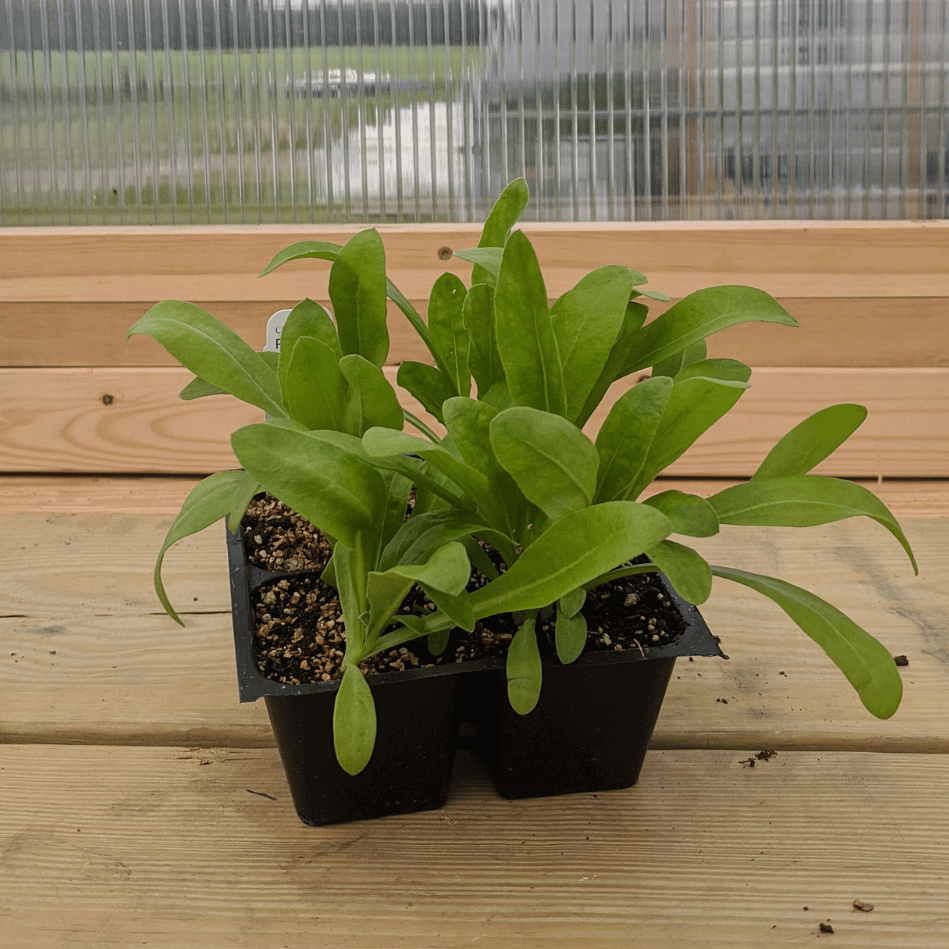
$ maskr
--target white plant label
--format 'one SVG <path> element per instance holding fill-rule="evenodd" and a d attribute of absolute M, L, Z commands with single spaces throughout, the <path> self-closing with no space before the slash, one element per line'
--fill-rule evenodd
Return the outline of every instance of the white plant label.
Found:
<path fill-rule="evenodd" d="M 280 340 L 283 328 L 287 319 L 291 312 L 291 309 L 281 309 L 273 314 L 268 321 L 266 332 L 266 343 L 264 351 L 273 352 L 280 352 Z"/>

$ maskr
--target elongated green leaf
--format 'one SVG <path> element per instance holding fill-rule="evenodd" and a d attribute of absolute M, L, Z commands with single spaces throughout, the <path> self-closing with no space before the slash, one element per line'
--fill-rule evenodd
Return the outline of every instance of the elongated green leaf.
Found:
<path fill-rule="evenodd" d="M 472 286 L 483 285 L 492 286 L 496 285 L 503 252 L 503 246 L 493 246 L 466 249 L 454 251 L 453 256 L 471 263 L 475 265 L 472 275 Z"/>
<path fill-rule="evenodd" d="M 463 539 L 483 527 L 483 523 L 468 514 L 451 509 L 442 509 L 419 514 L 415 513 L 400 526 L 386 546 L 379 562 L 380 570 L 386 570 L 397 565 L 424 562 L 440 547 L 450 541 Z"/>
<path fill-rule="evenodd" d="M 541 608 L 656 545 L 667 536 L 671 528 L 668 518 L 653 508 L 632 502 L 604 502 L 567 515 L 553 525 L 528 547 L 506 572 L 471 596 L 477 619 L 502 612 Z"/>
<path fill-rule="evenodd" d="M 527 498 L 536 505 L 553 521 L 589 505 L 595 494 L 599 459 L 595 446 L 578 428 L 559 416 L 528 407 L 515 407 L 498 414 L 490 424 L 490 443 L 496 457 Z"/>
<path fill-rule="evenodd" d="M 339 357 L 323 341 L 307 336 L 298 336 L 292 340 L 292 351 L 285 348 L 280 351 L 279 377 L 283 401 L 290 418 L 310 429 L 344 430 L 344 406 L 350 393 L 349 388 L 340 371 Z"/>
<path fill-rule="evenodd" d="M 313 258 L 336 261 L 342 246 L 333 243 L 314 241 L 295 242 L 277 254 L 259 276 L 264 276 L 283 264 L 293 260 L 308 258 Z M 393 300 L 406 317 L 434 357 L 438 360 L 427 327 L 421 317 L 412 305 L 390 279 L 386 278 L 386 292 L 389 298 Z"/>
<path fill-rule="evenodd" d="M 197 376 L 179 392 L 179 400 L 188 401 L 215 395 L 224 395 L 228 394 L 226 391 L 210 384 L 199 378 Z"/>
<path fill-rule="evenodd" d="M 482 248 L 503 247 L 512 228 L 520 218 L 526 208 L 529 198 L 529 191 L 525 178 L 518 178 L 507 185 L 493 206 L 484 224 L 478 247 Z M 480 284 L 489 281 L 489 276 L 479 267 L 475 267 L 472 273 L 472 285 Z"/>
<path fill-rule="evenodd" d="M 506 674 L 508 686 L 508 696 L 512 708 L 517 714 L 526 715 L 534 709 L 539 699 L 542 685 L 542 665 L 536 637 L 536 620 L 534 616 L 528 616 L 523 622 L 511 641 L 506 662 Z"/>
<path fill-rule="evenodd" d="M 672 381 L 665 377 L 644 380 L 623 394 L 612 407 L 599 432 L 595 443 L 599 457 L 598 480 L 595 496 L 597 500 L 625 499 L 625 495 L 637 482 L 637 478 L 644 465 L 664 411 L 673 390 Z"/>
<path fill-rule="evenodd" d="M 587 590 L 581 587 L 566 594 L 558 599 L 558 612 L 570 617 L 575 616 L 582 608 L 586 600 Z"/>
<path fill-rule="evenodd" d="M 686 367 L 707 358 L 707 348 L 706 341 L 702 339 L 688 346 L 682 351 L 655 364 L 652 369 L 652 376 L 668 376 L 673 378 Z"/>
<path fill-rule="evenodd" d="M 763 291 L 743 286 L 719 286 L 693 292 L 675 304 L 655 320 L 643 328 L 636 342 L 636 348 L 620 374 L 624 375 L 654 365 L 681 352 L 694 343 L 731 326 L 750 321 L 777 323 L 790 326 L 800 325 L 773 297 Z"/>
<path fill-rule="evenodd" d="M 389 346 L 386 316 L 387 287 L 386 283 L 384 247 L 378 233 L 373 228 L 356 234 L 344 245 L 331 269 L 329 281 L 329 294 L 333 305 L 339 339 L 344 355 L 357 354 L 379 368 L 384 364 Z"/>
<path fill-rule="evenodd" d="M 673 388 L 643 466 L 626 496 L 634 499 L 663 470 L 690 448 L 697 439 L 732 408 L 747 387 L 751 371 L 745 364 L 732 360 L 712 359 L 690 365 L 681 371 L 673 381 Z"/>
<path fill-rule="evenodd" d="M 647 555 L 660 569 L 683 599 L 694 604 L 701 604 L 707 599 L 711 591 L 712 575 L 710 566 L 700 555 L 690 548 L 673 541 L 665 540 L 646 551 Z"/>
<path fill-rule="evenodd" d="M 385 490 L 380 474 L 370 463 L 326 439 L 326 433 L 297 430 L 268 422 L 244 427 L 233 434 L 231 440 L 235 453 L 245 469 L 272 494 L 329 535 L 340 540 L 348 547 L 355 547 L 359 541 L 358 535 L 381 522 Z"/>
<path fill-rule="evenodd" d="M 193 304 L 175 300 L 165 300 L 155 305 L 128 330 L 127 338 L 137 334 L 149 335 L 160 343 L 184 366 L 205 382 L 260 408 L 274 416 L 286 415 L 281 402 L 277 375 L 267 362 L 235 333 L 205 310 Z"/>
<path fill-rule="evenodd" d="M 375 706 L 371 690 L 362 673 L 357 666 L 350 664 L 345 667 L 342 680 L 334 702 L 333 722 L 334 745 L 339 763 L 344 770 L 351 775 L 359 774 L 370 761 L 376 740 L 377 722 Z"/>
<path fill-rule="evenodd" d="M 445 424 L 452 442 L 463 460 L 469 465 L 481 471 L 488 480 L 495 503 L 493 508 L 504 521 L 504 528 L 509 534 L 520 520 L 526 506 L 526 501 L 513 478 L 498 461 L 491 443 L 491 423 L 499 414 L 485 402 L 463 397 L 458 397 L 446 401 L 443 407 Z"/>
<path fill-rule="evenodd" d="M 443 422 L 442 405 L 446 400 L 458 395 L 448 376 L 436 367 L 413 361 L 405 361 L 400 366 L 397 373 L 397 383 L 412 394 L 430 414 L 434 416 L 439 422 Z"/>
<path fill-rule="evenodd" d="M 433 467 L 442 472 L 462 491 L 481 507 L 492 508 L 493 500 L 488 480 L 480 471 L 466 464 L 444 447 L 408 434 L 381 428 L 373 428 L 366 432 L 362 440 L 366 450 L 370 456 L 381 459 L 404 454 L 415 454 L 423 458 Z"/>
<path fill-rule="evenodd" d="M 575 420 L 578 427 L 583 428 L 604 397 L 609 388 L 623 373 L 623 368 L 636 348 L 636 342 L 640 330 L 648 314 L 647 306 L 631 301 L 627 306 L 621 331 L 611 349 L 605 365 L 590 393 L 579 416 Z"/>
<path fill-rule="evenodd" d="M 547 294 L 534 249 L 522 231 L 517 231 L 510 236 L 505 247 L 494 300 L 497 346 L 511 395 L 517 405 L 527 406 L 562 415 L 567 411 L 562 367 L 547 302 Z"/>
<path fill-rule="evenodd" d="M 504 372 L 497 346 L 494 313 L 494 288 L 486 284 L 475 284 L 469 290 L 463 306 L 463 318 L 469 338 L 469 367 L 477 386 L 479 397 L 484 398 L 493 385 L 503 378 Z"/>
<path fill-rule="evenodd" d="M 910 545 L 896 519 L 885 505 L 871 491 L 856 483 L 824 476 L 798 475 L 746 482 L 724 490 L 708 498 L 722 524 L 802 527 L 819 525 L 861 515 L 872 518 L 888 530 L 903 546 L 917 574 L 918 567 Z"/>
<path fill-rule="evenodd" d="M 276 254 L 258 276 L 263 277 L 289 261 L 307 258 L 315 258 L 331 261 L 335 261 L 341 249 L 341 245 L 329 242 L 307 240 L 293 243 Z"/>
<path fill-rule="evenodd" d="M 463 592 L 470 576 L 471 569 L 467 554 L 462 544 L 452 541 L 436 549 L 424 563 L 408 564 L 401 563 L 386 572 L 400 575 L 434 590 L 456 596 Z"/>
<path fill-rule="evenodd" d="M 434 284 L 429 298 L 428 319 L 429 331 L 445 366 L 455 395 L 468 396 L 471 386 L 471 376 L 469 366 L 469 356 L 470 340 L 468 331 L 465 325 L 463 313 L 466 296 L 466 287 L 458 277 L 450 273 L 444 273 Z"/>
<path fill-rule="evenodd" d="M 576 286 L 559 298 L 551 309 L 551 318 L 562 368 L 566 402 L 566 416 L 571 422 L 577 419 L 606 364 L 611 350 L 622 329 L 635 275 L 627 268 L 619 266 L 606 266 L 597 269 L 583 277 Z"/>
<path fill-rule="evenodd" d="M 673 532 L 694 537 L 706 537 L 713 536 L 719 532 L 719 521 L 715 510 L 708 500 L 697 495 L 684 493 L 677 490 L 670 490 L 645 499 L 643 503 L 653 506 L 664 513 L 673 523 Z"/>
<path fill-rule="evenodd" d="M 753 476 L 752 480 L 805 474 L 831 454 L 862 424 L 867 415 L 866 407 L 850 404 L 838 404 L 822 409 L 801 422 L 776 443 Z"/>
<path fill-rule="evenodd" d="M 372 552 L 373 564 L 381 569 L 381 558 L 386 547 L 405 524 L 409 498 L 412 488 L 412 482 L 401 473 L 390 470 L 380 470 L 379 473 L 386 490 L 383 521 L 379 532 L 378 547 Z"/>
<path fill-rule="evenodd" d="M 450 542 L 434 551 L 424 563 L 400 564 L 383 572 L 375 571 L 369 573 L 367 592 L 371 610 L 369 637 L 376 637 L 391 620 L 412 584 L 418 583 L 428 594 L 455 622 L 470 631 L 474 628 L 474 620 L 468 596 L 462 596 L 470 576 L 470 565 L 463 544 Z"/>
<path fill-rule="evenodd" d="M 184 625 L 168 599 L 161 576 L 164 558 L 170 547 L 179 540 L 201 531 L 229 515 L 232 519 L 231 528 L 236 531 L 240 520 L 250 501 L 259 488 L 257 482 L 243 471 L 220 471 L 200 482 L 190 491 L 166 536 L 154 567 L 154 584 L 156 592 L 166 612 L 179 624 Z"/>
<path fill-rule="evenodd" d="M 781 580 L 721 566 L 711 566 L 714 575 L 740 583 L 773 600 L 811 638 L 823 649 L 856 690 L 864 706 L 875 716 L 885 719 L 891 717 L 899 706 L 902 695 L 902 683 L 892 657 L 885 647 L 835 607 L 808 591 Z"/>
<path fill-rule="evenodd" d="M 587 642 L 588 630 L 587 622 L 584 616 L 578 612 L 570 616 L 561 609 L 558 609 L 555 622 L 555 645 L 558 658 L 564 664 L 569 664 L 575 661 L 583 651 Z"/>
<path fill-rule="evenodd" d="M 401 431 L 404 421 L 402 409 L 395 391 L 380 369 L 360 355 L 352 354 L 343 357 L 339 362 L 339 368 L 349 385 L 343 408 L 343 428 L 351 434 L 361 437 L 370 427 L 381 427 Z"/>
<path fill-rule="evenodd" d="M 281 363 L 292 351 L 297 340 L 302 337 L 311 337 L 323 343 L 334 352 L 338 361 L 343 355 L 332 316 L 318 303 L 309 299 L 305 299 L 292 309 L 281 330 L 278 345 L 278 349 Z M 278 373 L 282 370 L 278 363 Z"/>

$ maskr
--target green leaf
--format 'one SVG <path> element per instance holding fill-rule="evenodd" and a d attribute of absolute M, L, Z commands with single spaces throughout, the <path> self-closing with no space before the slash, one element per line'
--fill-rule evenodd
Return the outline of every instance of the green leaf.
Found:
<path fill-rule="evenodd" d="M 369 572 L 367 595 L 371 606 L 370 637 L 377 636 L 391 620 L 411 586 L 417 582 L 435 603 L 457 624 L 470 631 L 474 628 L 474 620 L 468 596 L 462 596 L 470 576 L 470 564 L 464 547 L 461 543 L 450 542 L 435 550 L 425 563 L 400 564 L 383 572 Z"/>
<path fill-rule="evenodd" d="M 463 544 L 452 541 L 436 549 L 424 563 L 408 564 L 400 564 L 392 568 L 387 572 L 398 574 L 435 591 L 457 596 L 463 592 L 470 577 L 471 567 Z"/>
<path fill-rule="evenodd" d="M 228 394 L 226 391 L 210 384 L 199 378 L 197 376 L 179 392 L 179 400 L 188 401 L 215 395 L 224 395 Z"/>
<path fill-rule="evenodd" d="M 453 509 L 442 509 L 419 514 L 413 513 L 398 529 L 389 541 L 379 561 L 380 569 L 385 570 L 397 565 L 424 562 L 440 547 L 447 542 L 465 538 L 483 526 L 480 521 L 471 516 Z"/>
<path fill-rule="evenodd" d="M 165 555 L 173 544 L 186 537 L 201 531 L 229 515 L 232 519 L 231 528 L 236 530 L 246 508 L 259 489 L 259 484 L 243 471 L 220 471 L 198 483 L 188 495 L 167 534 L 157 558 L 154 570 L 154 586 L 159 599 L 167 613 L 179 624 L 184 625 L 168 599 L 161 576 L 161 572 Z"/>
<path fill-rule="evenodd" d="M 586 646 L 588 631 L 587 621 L 580 612 L 570 615 L 558 608 L 555 623 L 555 645 L 558 658 L 565 665 L 574 662 L 581 654 Z"/>
<path fill-rule="evenodd" d="M 318 303 L 309 299 L 305 299 L 292 309 L 281 330 L 278 344 L 280 362 L 291 353 L 297 340 L 302 337 L 311 337 L 323 343 L 334 352 L 338 361 L 343 355 L 334 323 L 328 312 Z M 278 363 L 278 374 L 280 369 Z"/>
<path fill-rule="evenodd" d="M 457 394 L 448 376 L 433 366 L 413 361 L 405 361 L 399 367 L 397 374 L 397 383 L 414 396 L 430 414 L 434 416 L 439 422 L 443 422 L 442 409 L 443 403 Z"/>
<path fill-rule="evenodd" d="M 682 351 L 655 364 L 652 369 L 652 377 L 667 376 L 673 378 L 685 368 L 692 364 L 707 359 L 707 348 L 706 341 L 702 339 L 688 346 Z"/>
<path fill-rule="evenodd" d="M 271 493 L 323 531 L 351 548 L 356 547 L 360 533 L 378 525 L 382 517 L 385 489 L 381 476 L 370 463 L 325 437 L 328 433 L 297 430 L 270 422 L 243 427 L 234 433 L 231 440 L 235 453 L 247 471 Z"/>
<path fill-rule="evenodd" d="M 708 499 L 723 524 L 801 527 L 814 526 L 862 515 L 868 516 L 886 528 L 903 546 L 917 574 L 918 566 L 908 541 L 893 514 L 871 491 L 856 483 L 829 477 L 810 475 L 797 475 L 743 483 L 721 491 Z"/>
<path fill-rule="evenodd" d="M 657 544 L 667 536 L 671 528 L 668 518 L 655 509 L 633 502 L 619 502 L 598 504 L 567 515 L 551 526 L 528 547 L 506 572 L 471 595 L 476 617 L 480 618 L 502 612 L 542 608 Z"/>
<path fill-rule="evenodd" d="M 496 285 L 503 252 L 503 246 L 493 246 L 466 249 L 454 251 L 453 256 L 471 263 L 475 265 L 472 274 L 472 286 L 484 285 L 491 286 Z"/>
<path fill-rule="evenodd" d="M 706 499 L 694 494 L 687 494 L 677 490 L 669 490 L 646 499 L 642 502 L 663 512 L 673 524 L 673 532 L 694 537 L 709 537 L 719 533 L 719 521 L 715 509 Z"/>
<path fill-rule="evenodd" d="M 550 310 L 562 370 L 566 401 L 566 417 L 572 421 L 577 419 L 607 362 L 612 347 L 622 329 L 635 275 L 627 268 L 619 266 L 606 266 L 597 269 L 583 277 L 576 286 L 558 299 Z"/>
<path fill-rule="evenodd" d="M 343 357 L 339 362 L 339 369 L 349 384 L 343 408 L 343 427 L 345 431 L 360 437 L 371 427 L 380 427 L 401 431 L 404 421 L 402 409 L 395 391 L 380 368 L 358 354 L 350 354 Z"/>
<path fill-rule="evenodd" d="M 711 591 L 712 575 L 710 566 L 700 555 L 690 548 L 673 541 L 665 540 L 646 552 L 649 557 L 659 568 L 682 598 L 691 603 L 698 605 L 706 601 Z"/>
<path fill-rule="evenodd" d="M 497 346 L 511 395 L 517 405 L 528 406 L 564 416 L 566 409 L 563 372 L 547 302 L 547 293 L 534 250 L 524 233 L 519 230 L 511 235 L 506 244 L 494 300 Z"/>
<path fill-rule="evenodd" d="M 490 444 L 499 462 L 512 477 L 525 496 L 536 505 L 553 521 L 589 505 L 592 501 L 596 487 L 599 458 L 595 446 L 578 428 L 559 416 L 528 407 L 515 407 L 498 414 L 490 424 Z"/>
<path fill-rule="evenodd" d="M 258 276 L 263 277 L 289 261 L 306 258 L 316 258 L 331 261 L 335 261 L 341 249 L 341 245 L 329 242 L 307 240 L 293 243 L 276 254 Z"/>
<path fill-rule="evenodd" d="M 432 339 L 447 370 L 450 383 L 454 390 L 453 395 L 468 396 L 471 386 L 471 374 L 469 368 L 469 356 L 470 338 L 464 322 L 463 310 L 466 298 L 466 287 L 458 277 L 450 273 L 445 273 L 435 282 L 430 295 L 428 313 L 428 324 Z"/>
<path fill-rule="evenodd" d="M 638 337 L 635 349 L 620 374 L 625 375 L 643 368 L 655 365 L 681 352 L 694 343 L 731 326 L 750 321 L 777 323 L 790 326 L 800 325 L 773 297 L 763 291 L 746 286 L 720 286 L 695 291 L 684 298 L 642 329 Z"/>
<path fill-rule="evenodd" d="M 205 382 L 259 408 L 275 416 L 286 415 L 281 403 L 277 375 L 267 362 L 235 333 L 205 310 L 193 304 L 175 300 L 165 300 L 155 305 L 128 330 L 127 338 L 140 334 L 149 335 L 163 345 L 174 358 Z"/>
<path fill-rule="evenodd" d="M 526 715 L 534 709 L 539 699 L 542 683 L 542 665 L 536 637 L 535 625 L 536 621 L 534 616 L 528 616 L 523 622 L 511 641 L 506 660 L 506 674 L 508 686 L 508 696 L 512 708 L 517 714 Z"/>
<path fill-rule="evenodd" d="M 344 356 L 356 354 L 380 368 L 385 362 L 389 347 L 387 324 L 387 294 L 384 247 L 377 231 L 370 229 L 356 234 L 344 245 L 331 269 L 329 281 L 329 293 L 334 309 L 338 335 Z"/>
<path fill-rule="evenodd" d="M 264 276 L 283 264 L 293 260 L 308 258 L 314 258 L 335 261 L 339 255 L 341 248 L 338 244 L 316 241 L 303 241 L 294 243 L 277 254 L 259 276 Z M 393 300 L 412 325 L 429 350 L 437 358 L 427 327 L 419 314 L 392 281 L 386 278 L 386 292 L 389 298 Z"/>
<path fill-rule="evenodd" d="M 712 566 L 713 575 L 740 583 L 773 600 L 811 638 L 823 649 L 856 690 L 863 704 L 873 715 L 883 719 L 891 717 L 899 706 L 902 695 L 902 684 L 893 658 L 885 647 L 835 607 L 808 591 L 781 580 L 749 573 L 731 568 Z"/>
<path fill-rule="evenodd" d="M 443 407 L 445 424 L 451 441 L 464 461 L 469 465 L 481 471 L 488 480 L 494 503 L 488 513 L 503 518 L 503 527 L 509 534 L 518 522 L 526 505 L 525 499 L 512 477 L 498 461 L 491 443 L 491 425 L 498 413 L 485 402 L 463 397 L 456 397 L 445 402 Z"/>
<path fill-rule="evenodd" d="M 673 390 L 673 384 L 667 377 L 644 380 L 626 392 L 616 401 L 602 424 L 595 443 L 599 458 L 598 481 L 595 495 L 598 500 L 625 499 L 625 495 L 637 483 L 637 478 L 644 465 L 664 411 Z"/>
<path fill-rule="evenodd" d="M 426 460 L 430 465 L 443 473 L 478 506 L 491 508 L 493 499 L 487 478 L 478 470 L 466 464 L 440 444 L 435 444 L 408 434 L 381 428 L 372 428 L 364 435 L 363 443 L 369 455 L 379 459 L 406 454 L 415 454 Z"/>
<path fill-rule="evenodd" d="M 341 375 L 339 356 L 322 341 L 308 336 L 301 336 L 283 341 L 293 346 L 291 351 L 287 346 L 280 351 L 279 377 L 283 401 L 290 418 L 310 429 L 328 429 L 340 431 L 344 429 L 344 406 L 349 388 Z"/>
<path fill-rule="evenodd" d="M 578 427 L 583 427 L 599 405 L 609 388 L 623 373 L 623 366 L 628 362 L 631 352 L 635 351 L 636 342 L 640 330 L 648 314 L 647 306 L 632 302 L 627 305 L 622 328 L 611 349 L 605 365 L 587 399 L 580 414 L 575 421 Z"/>
<path fill-rule="evenodd" d="M 731 409 L 748 386 L 751 370 L 739 361 L 723 359 L 711 359 L 690 365 L 681 371 L 673 381 L 673 388 L 643 466 L 629 490 L 628 497 L 635 498 L 656 476 L 690 448 L 698 438 Z"/>
<path fill-rule="evenodd" d="M 468 292 L 463 307 L 463 318 L 469 339 L 469 367 L 477 386 L 479 397 L 483 398 L 495 383 L 503 379 L 504 372 L 497 346 L 494 315 L 494 289 L 486 284 L 474 284 Z"/>
<path fill-rule="evenodd" d="M 342 680 L 334 702 L 333 719 L 334 746 L 339 764 L 349 775 L 359 774 L 370 761 L 376 740 L 377 722 L 374 701 L 370 688 L 358 666 L 349 664 L 345 668 Z"/>
<path fill-rule="evenodd" d="M 801 422 L 776 443 L 753 476 L 753 480 L 805 474 L 830 455 L 853 434 L 867 417 L 866 407 L 852 404 L 838 404 L 822 409 Z"/>
<path fill-rule="evenodd" d="M 581 587 L 561 596 L 558 601 L 558 611 L 570 617 L 577 615 L 582 608 L 586 600 L 587 592 L 585 588 Z"/>
<path fill-rule="evenodd" d="M 482 248 L 503 247 L 513 226 L 517 223 L 526 208 L 529 198 L 529 192 L 526 180 L 522 177 L 510 182 L 496 201 L 484 224 L 478 247 Z M 489 277 L 481 268 L 475 267 L 472 273 L 472 285 L 480 284 L 488 281 Z"/>

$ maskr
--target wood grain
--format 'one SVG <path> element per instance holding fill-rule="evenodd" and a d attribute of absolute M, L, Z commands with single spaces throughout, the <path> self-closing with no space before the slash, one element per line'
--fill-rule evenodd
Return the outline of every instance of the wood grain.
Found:
<path fill-rule="evenodd" d="M 139 514 L 176 514 L 187 495 L 199 481 L 199 477 L 152 476 L 18 475 L 0 473 L 0 513 Z M 864 482 L 899 517 L 949 516 L 949 480 L 912 480 Z M 659 478 L 645 491 L 643 497 L 674 488 L 687 493 L 697 493 L 705 496 L 739 482 L 732 479 L 709 479 Z"/>
<path fill-rule="evenodd" d="M 237 466 L 229 444 L 231 431 L 262 418 L 259 410 L 223 396 L 182 403 L 176 395 L 192 376 L 185 369 L 90 369 L 0 370 L 0 472 L 146 473 L 201 474 Z M 856 478 L 944 477 L 949 468 L 949 369 L 759 369 L 754 372 L 752 386 L 733 411 L 702 437 L 686 455 L 667 470 L 679 477 L 749 477 L 775 441 L 808 415 L 833 402 L 855 402 L 868 406 L 871 416 L 854 437 L 818 469 L 823 473 Z M 629 386 L 631 379 L 615 384 L 587 429 L 594 434 L 614 399 Z M 399 389 L 404 404 L 421 417 L 431 420 L 411 396 Z M 385 369 L 394 383 L 396 368 Z"/>
<path fill-rule="evenodd" d="M 820 939 L 819 923 L 833 925 L 833 946 L 888 949 L 944 946 L 949 920 L 949 816 L 937 803 L 949 794 L 949 760 L 944 756 L 784 753 L 751 769 L 741 762 L 752 752 L 652 752 L 638 786 L 626 791 L 509 803 L 497 797 L 473 759 L 462 755 L 448 805 L 441 810 L 380 821 L 314 829 L 302 826 L 289 804 L 278 755 L 269 749 L 12 746 L 0 747 L 1 916 L 9 949 L 142 945 L 196 949 L 219 946 L 265 949 L 451 949 L 476 945 L 498 949 L 546 947 L 801 947 Z M 874 904 L 871 913 L 853 911 L 854 898 Z"/>
<path fill-rule="evenodd" d="M 171 517 L 16 514 L 0 516 L 5 545 L 0 574 L 0 640 L 0 691 L 5 696 L 0 741 L 31 741 L 164 744 L 187 742 L 237 747 L 268 745 L 269 727 L 262 709 L 249 710 L 237 702 L 226 560 L 220 524 L 175 546 L 166 559 L 165 578 L 169 596 L 187 622 L 183 630 L 163 614 L 152 587 L 152 566 Z M 943 632 L 949 627 L 949 523 L 944 519 L 910 519 L 902 522 L 922 569 L 915 579 L 901 546 L 877 525 L 860 518 L 802 531 L 733 529 L 695 545 L 712 561 L 786 579 L 825 597 L 882 640 L 893 654 L 907 655 L 904 703 L 895 717 L 882 723 L 868 714 L 836 669 L 775 605 L 740 586 L 719 580 L 702 611 L 731 659 L 678 663 L 653 740 L 656 748 L 812 748 L 949 752 L 945 723 L 949 680 L 949 653 Z"/>
<path fill-rule="evenodd" d="M 949 346 L 944 341 L 949 308 L 948 297 L 834 296 L 803 298 L 791 287 L 790 294 L 779 299 L 802 326 L 794 330 L 771 324 L 746 324 L 723 331 L 709 339 L 709 355 L 735 358 L 754 366 L 949 367 Z M 71 301 L 65 304 L 31 301 L 4 304 L 4 331 L 0 344 L 0 365 L 8 367 L 70 367 L 173 366 L 175 362 L 160 345 L 145 336 L 124 340 L 127 329 L 157 300 L 173 295 L 169 290 L 161 291 L 148 302 Z M 200 291 L 195 296 L 183 296 L 215 314 L 257 349 L 264 346 L 264 327 L 271 313 L 299 302 L 291 297 L 250 302 L 213 300 Z M 430 357 L 403 315 L 390 306 L 390 365 L 409 359 L 427 361 Z M 752 281 L 751 275 L 733 274 L 729 280 L 712 275 L 708 285 Z M 657 316 L 668 308 L 668 304 L 652 303 L 649 310 Z M 427 301 L 421 298 L 412 302 L 421 313 L 426 313 Z"/>

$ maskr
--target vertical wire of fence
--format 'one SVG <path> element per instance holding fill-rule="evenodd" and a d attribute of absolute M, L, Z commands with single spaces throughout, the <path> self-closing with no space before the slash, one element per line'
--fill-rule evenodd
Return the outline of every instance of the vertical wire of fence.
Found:
<path fill-rule="evenodd" d="M 840 219 L 929 219 L 949 217 L 949 0 L 0 0 L 0 225 L 478 221 L 510 178 L 524 175 L 532 191 L 531 215 L 541 220 Z"/>

